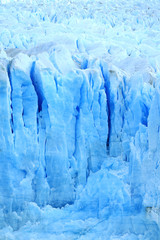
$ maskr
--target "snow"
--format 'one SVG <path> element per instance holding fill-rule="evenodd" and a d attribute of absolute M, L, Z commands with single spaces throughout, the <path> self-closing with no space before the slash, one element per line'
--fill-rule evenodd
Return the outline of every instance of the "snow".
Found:
<path fill-rule="evenodd" d="M 160 59 L 159 2 L 155 0 L 149 1 L 107 1 L 103 0 L 87 1 L 16 1 L 0 2 L 0 137 L 0 239 L 28 239 L 32 240 L 43 239 L 67 239 L 146 240 L 160 240 L 159 218 L 160 214 L 160 150 L 159 146 L 160 110 L 160 90 L 159 85 L 160 73 Z"/>

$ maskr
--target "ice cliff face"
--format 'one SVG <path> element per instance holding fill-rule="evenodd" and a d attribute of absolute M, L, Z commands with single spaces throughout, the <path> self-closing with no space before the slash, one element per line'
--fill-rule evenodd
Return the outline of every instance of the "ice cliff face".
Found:
<path fill-rule="evenodd" d="M 146 81 L 145 74 L 138 72 L 128 78 L 124 72 L 113 68 L 109 69 L 105 60 L 85 59 L 85 64 L 65 53 L 65 59 L 59 62 L 61 52 L 51 47 L 50 54 L 44 53 L 40 54 L 36 57 L 21 53 L 17 55 L 10 61 L 2 61 L 1 66 L 0 96 L 1 100 L 1 119 L 0 123 L 1 137 L 1 149 L 0 153 L 1 165 L 0 203 L 2 212 L 1 228 L 6 223 L 17 229 L 26 222 L 28 217 L 23 215 L 28 204 L 35 203 L 41 208 L 50 205 L 55 208 L 75 203 L 77 209 L 86 211 L 92 216 L 108 217 L 112 214 L 139 212 L 146 208 L 159 208 L 159 149 L 158 144 L 159 140 L 159 86 L 151 76 Z M 30 212 L 35 211 L 31 208 Z"/>
<path fill-rule="evenodd" d="M 151 5 L 151 10 L 146 7 L 144 16 L 140 15 L 142 6 L 139 2 L 131 4 L 133 9 L 137 8 L 137 13 L 132 13 L 130 6 L 126 5 L 122 11 L 127 14 L 125 19 L 116 8 L 124 3 L 102 2 L 81 2 L 80 6 L 87 10 L 82 12 L 75 1 L 67 4 L 67 13 L 63 3 L 52 3 L 50 8 L 44 8 L 36 5 L 24 7 L 23 4 L 17 5 L 17 11 L 12 4 L 12 13 L 9 22 L 14 25 L 18 22 L 20 30 L 15 34 L 14 29 L 7 31 L 5 27 L 0 30 L 1 51 L 0 56 L 0 229 L 0 239 L 73 239 L 96 239 L 159 240 L 160 234 L 159 228 L 160 190 L 160 164 L 159 129 L 160 125 L 159 44 L 158 38 L 151 43 L 151 37 L 159 33 L 156 29 L 158 24 L 157 9 Z M 1 8 L 1 21 L 3 22 L 10 6 L 6 5 Z M 104 18 L 105 10 L 110 8 L 108 18 Z M 154 18 L 150 13 L 152 9 L 155 13 Z"/>
<path fill-rule="evenodd" d="M 95 172 L 99 170 L 103 162 L 106 158 L 106 145 L 108 134 L 108 112 L 105 89 L 105 82 L 103 78 L 100 66 L 95 69 L 93 65 L 86 69 L 76 68 L 74 61 L 70 58 L 71 67 L 76 69 L 65 73 L 65 65 L 68 66 L 68 60 L 63 65 L 63 70 L 58 61 L 54 60 L 56 52 L 54 51 L 49 58 L 46 54 L 42 54 L 34 61 L 26 55 L 20 54 L 11 61 L 6 68 L 3 65 L 1 69 L 2 74 L 1 87 L 3 95 L 4 107 L 1 114 L 6 114 L 1 124 L 2 131 L 2 149 L 1 154 L 8 152 L 8 161 L 3 163 L 5 179 L 9 175 L 11 178 L 8 184 L 8 195 L 13 191 L 11 207 L 12 210 L 23 209 L 24 205 L 24 200 L 30 201 L 34 201 L 41 207 L 47 204 L 57 207 L 61 207 L 68 203 L 73 203 L 75 199 L 77 185 L 85 185 L 90 172 Z M 64 71 L 61 75 L 59 68 Z"/>

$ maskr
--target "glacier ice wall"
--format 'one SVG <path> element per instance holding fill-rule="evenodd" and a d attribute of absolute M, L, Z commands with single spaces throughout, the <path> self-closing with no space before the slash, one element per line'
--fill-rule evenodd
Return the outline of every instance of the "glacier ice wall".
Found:
<path fill-rule="evenodd" d="M 88 216 L 106 218 L 113 214 L 139 213 L 145 209 L 154 208 L 159 209 L 159 149 L 158 145 L 159 113 L 159 85 L 150 79 L 145 82 L 145 74 L 138 71 L 129 78 L 123 71 L 114 66 L 110 67 L 105 60 L 85 59 L 86 64 L 78 62 L 76 58 L 66 52 L 64 61 L 60 61 L 62 52 L 58 49 L 51 47 L 48 53 L 44 52 L 36 56 L 20 53 L 11 60 L 3 60 L 1 64 L 1 83 L 1 123 L 1 181 L 0 196 L 1 212 L 4 219 L 1 223 L 1 228 L 6 223 L 11 225 L 15 230 L 31 218 L 25 212 L 33 201 L 41 208 L 50 205 L 54 208 L 63 207 L 67 204 L 74 204 L 79 211 L 88 211 Z M 34 212 L 34 208 L 26 211 Z"/>
<path fill-rule="evenodd" d="M 0 239 L 86 239 L 160 240 L 159 223 L 160 212 L 159 199 L 160 190 L 159 141 L 160 103 L 159 80 L 160 65 L 159 30 L 159 11 L 155 1 L 135 2 L 124 2 L 102 1 L 91 1 L 71 2 L 67 1 L 51 2 L 45 6 L 37 2 L 32 5 L 26 5 L 22 3 L 3 5 L 0 10 L 0 141 Z M 10 18 L 6 17 L 10 11 Z"/>
<path fill-rule="evenodd" d="M 70 204 L 74 202 L 76 195 L 76 189 L 78 185 L 85 185 L 90 172 L 95 172 L 99 170 L 103 162 L 106 158 L 106 144 L 108 133 L 108 113 L 106 101 L 105 84 L 100 67 L 96 69 L 92 66 L 84 70 L 79 68 L 62 74 L 59 69 L 59 62 L 55 58 L 55 52 L 53 52 L 50 57 L 46 54 L 42 54 L 36 59 L 20 53 L 4 67 L 1 67 L 1 90 L 4 103 L 4 107 L 1 114 L 5 111 L 4 119 L 1 120 L 2 138 L 2 144 L 1 159 L 5 159 L 1 163 L 3 175 L 1 181 L 1 197 L 1 206 L 6 205 L 6 209 L 7 213 L 14 212 L 21 212 L 25 207 L 26 202 L 35 202 L 41 207 L 49 204 L 55 207 L 61 207 L 68 203 Z M 75 65 L 73 60 L 70 57 L 71 67 Z M 2 184 L 5 178 L 7 184 Z"/>

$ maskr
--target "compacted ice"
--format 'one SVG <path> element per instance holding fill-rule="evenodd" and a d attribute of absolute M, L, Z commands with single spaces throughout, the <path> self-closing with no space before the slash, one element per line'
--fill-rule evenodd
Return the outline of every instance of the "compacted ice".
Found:
<path fill-rule="evenodd" d="M 160 24 L 160 6 L 158 1 L 88 1 L 34 1 L 0 2 L 0 9 L 0 186 L 0 240 L 28 239 L 33 240 L 45 239 L 58 240 L 86 239 L 121 240 L 160 240 L 160 234 L 160 118 Z"/>

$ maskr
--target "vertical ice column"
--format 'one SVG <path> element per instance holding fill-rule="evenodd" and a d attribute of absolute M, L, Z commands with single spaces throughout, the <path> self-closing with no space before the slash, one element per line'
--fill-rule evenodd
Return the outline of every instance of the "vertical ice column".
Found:
<path fill-rule="evenodd" d="M 12 210 L 17 212 L 22 210 L 26 202 L 33 201 L 34 199 L 34 190 L 32 186 L 32 181 L 36 171 L 39 166 L 38 146 L 37 135 L 37 110 L 38 106 L 37 101 L 37 96 L 32 83 L 30 76 L 30 72 L 32 64 L 32 60 L 28 56 L 24 54 L 18 54 L 12 61 L 10 65 L 9 71 L 9 75 L 12 88 L 11 100 L 12 112 L 12 120 L 13 142 L 14 147 L 13 152 L 14 156 L 12 170 L 12 178 L 13 197 Z"/>
<path fill-rule="evenodd" d="M 132 137 L 130 143 L 130 175 L 131 193 L 132 203 L 136 210 L 140 211 L 143 206 L 153 205 L 153 199 L 157 200 L 157 191 L 155 187 L 158 179 L 155 181 L 156 170 L 155 167 L 157 159 L 152 154 L 149 150 L 151 145 L 156 149 L 156 145 L 152 144 L 155 140 L 155 135 L 157 136 L 158 133 L 157 130 L 158 121 L 159 117 L 157 113 L 158 103 L 155 104 L 155 97 L 153 98 L 155 94 L 155 90 L 152 85 L 144 83 L 140 83 L 140 78 L 137 78 L 137 83 L 135 87 L 132 87 L 127 100 L 130 102 L 129 107 L 129 112 L 125 114 L 128 119 L 128 125 L 126 121 L 125 127 L 125 131 L 130 130 Z M 139 83 L 140 84 L 137 91 L 136 86 Z"/>
<path fill-rule="evenodd" d="M 3 218 L 3 214 L 7 214 L 11 212 L 12 196 L 13 192 L 12 191 L 12 183 L 11 166 L 13 162 L 14 155 L 12 146 L 13 142 L 12 133 L 12 125 L 11 112 L 10 103 L 11 105 L 10 99 L 11 89 L 6 67 L 2 64 L 0 64 L 0 207 L 1 211 L 0 228 L 4 223 Z"/>
<path fill-rule="evenodd" d="M 68 98 L 71 98 L 67 89 L 65 89 L 64 84 L 62 78 L 61 81 L 60 87 L 56 81 L 55 70 L 51 62 L 47 58 L 44 64 L 40 59 L 36 61 L 34 68 L 32 72 L 32 77 L 33 83 L 35 87 L 38 98 L 39 110 L 38 118 L 39 124 L 39 142 L 44 148 L 44 153 L 43 158 L 41 163 L 45 170 L 45 177 L 47 181 L 49 188 L 49 198 L 48 203 L 56 207 L 60 207 L 68 203 L 72 203 L 74 199 L 74 187 L 69 170 L 69 163 L 67 145 L 66 131 L 67 123 L 67 115 L 72 116 L 72 108 L 68 108 L 69 112 L 65 111 L 68 105 Z M 75 135 L 71 131 L 71 139 Z M 39 194 L 37 192 L 37 199 L 40 199 Z M 38 178 L 37 181 L 36 187 L 38 187 Z M 42 151 L 41 146 L 40 147 L 40 151 Z"/>
<path fill-rule="evenodd" d="M 143 173 L 145 177 L 145 182 L 146 190 L 145 194 L 144 201 L 145 206 L 149 207 L 153 207 L 160 208 L 160 187 L 159 189 L 160 183 L 160 177 L 159 179 L 160 173 L 160 87 L 158 82 L 157 84 L 151 106 L 148 119 L 148 157 L 143 159 L 144 164 L 143 165 Z"/>
<path fill-rule="evenodd" d="M 78 112 L 76 124 L 76 138 L 75 151 L 74 155 L 77 161 L 78 165 L 78 183 L 84 185 L 85 185 L 88 177 L 90 173 L 90 171 L 95 172 L 99 170 L 103 161 L 106 159 L 106 144 L 108 132 L 108 119 L 106 101 L 106 97 L 104 87 L 104 82 L 102 77 L 98 69 L 86 69 L 81 72 L 83 78 L 83 82 L 81 86 L 80 93 L 80 99 L 79 104 L 77 107 Z"/>

